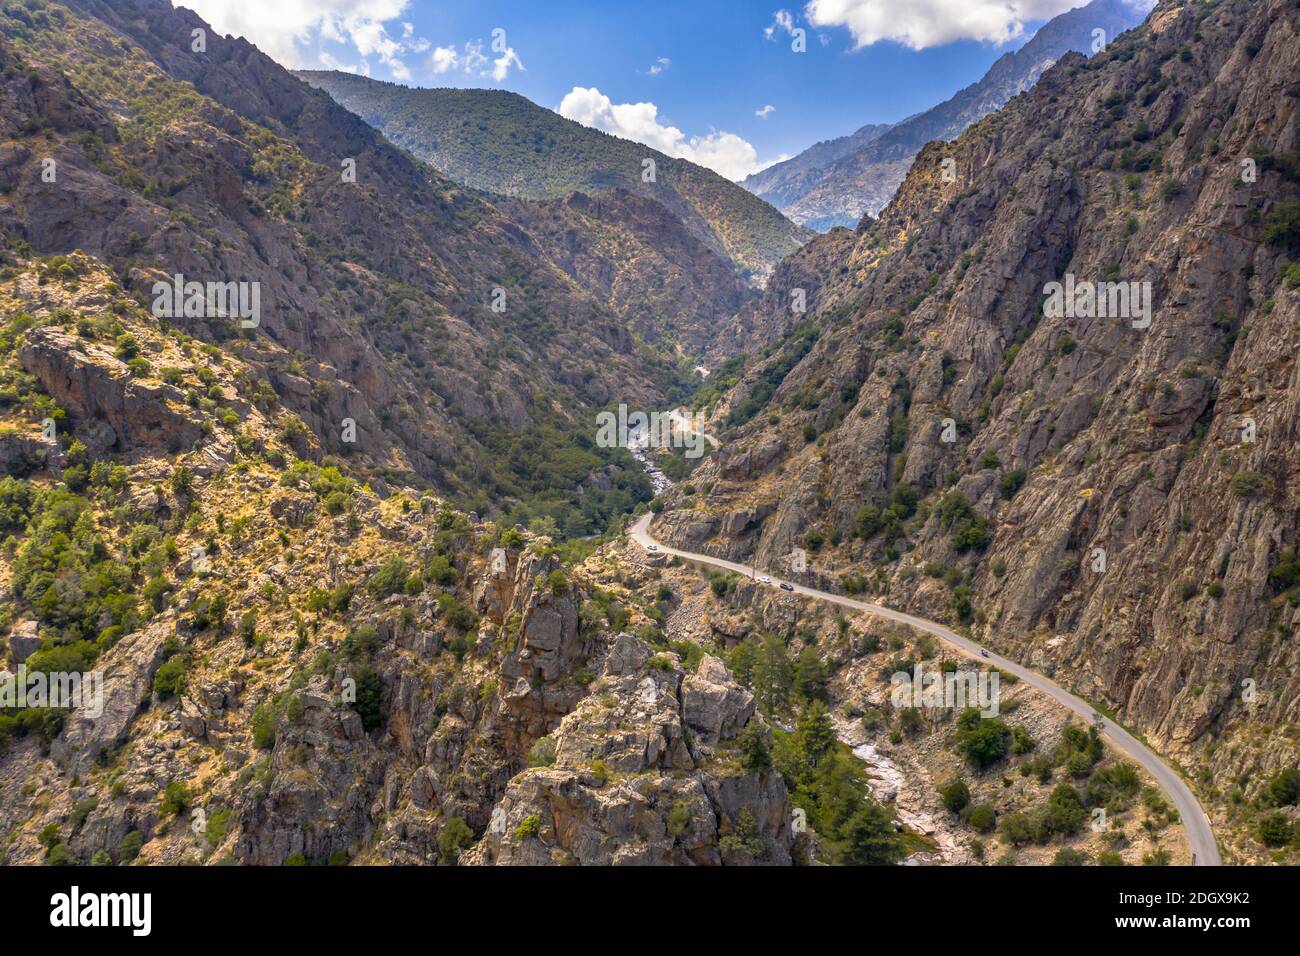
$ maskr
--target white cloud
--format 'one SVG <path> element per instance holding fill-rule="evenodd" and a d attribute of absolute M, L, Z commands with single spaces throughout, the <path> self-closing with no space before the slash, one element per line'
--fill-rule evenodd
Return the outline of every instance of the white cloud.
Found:
<path fill-rule="evenodd" d="M 430 67 L 435 74 L 442 74 L 456 68 L 459 62 L 455 47 L 435 47 L 429 59 Z"/>
<path fill-rule="evenodd" d="M 293 68 L 335 60 L 329 52 L 316 49 L 322 41 L 352 46 L 361 58 L 376 57 L 397 79 L 409 79 L 410 73 L 403 59 L 406 54 L 424 52 L 429 42 L 416 36 L 412 25 L 405 23 L 394 25 L 401 31 L 398 39 L 389 33 L 387 25 L 398 19 L 409 5 L 409 0 L 182 0 L 183 5 L 193 9 L 221 33 L 243 36 L 282 65 Z M 354 68 L 358 72 L 369 72 L 367 65 Z"/>
<path fill-rule="evenodd" d="M 794 27 L 794 21 L 790 12 L 784 9 L 780 9 L 773 14 L 773 23 L 764 29 L 764 36 L 770 40 L 774 40 L 778 29 L 782 30 L 789 35 L 793 35 Z"/>
<path fill-rule="evenodd" d="M 961 40 L 973 40 L 1002 44 L 1023 35 L 1026 21 L 1049 19 L 1070 9 L 1085 5 L 1089 0 L 910 0 L 906 4 L 894 0 L 810 0 L 804 11 L 810 23 L 822 27 L 842 26 L 849 30 L 858 49 L 887 39 L 917 50 Z M 1130 0 L 1136 7 L 1144 0 Z"/>
<path fill-rule="evenodd" d="M 454 46 L 442 46 L 434 48 L 427 61 L 428 68 L 435 76 L 458 70 L 468 76 L 489 77 L 497 82 L 505 81 L 512 67 L 522 71 L 526 69 L 514 48 L 506 46 L 497 58 L 492 59 L 483 52 L 484 47 L 483 40 L 466 41 L 460 53 Z"/>
<path fill-rule="evenodd" d="M 671 64 L 671 60 L 666 57 L 658 57 L 646 72 L 651 76 L 657 76 L 663 73 Z"/>
<path fill-rule="evenodd" d="M 482 53 L 483 45 L 481 41 L 467 41 L 464 46 L 464 55 L 461 62 L 462 67 L 466 73 L 478 73 L 482 74 L 486 72 L 485 68 L 488 62 L 488 57 Z"/>
<path fill-rule="evenodd" d="M 507 46 L 494 60 L 485 55 L 483 41 L 467 41 L 459 51 L 454 44 L 435 47 L 429 40 L 416 34 L 414 23 L 400 19 L 411 5 L 411 0 L 175 0 L 191 8 L 221 32 L 245 37 L 287 68 L 321 65 L 370 75 L 369 58 L 377 59 L 398 81 L 409 81 L 413 74 L 406 60 L 413 56 L 427 54 L 422 61 L 434 75 L 460 70 L 469 75 L 504 81 L 513 69 L 525 69 L 516 50 Z M 352 48 L 342 52 L 320 48 L 326 43 Z M 351 55 L 361 58 L 359 63 L 350 63 Z"/>
<path fill-rule="evenodd" d="M 755 111 L 755 116 L 761 119 L 766 119 L 776 109 L 772 104 L 767 104 L 760 109 Z"/>
<path fill-rule="evenodd" d="M 525 68 L 513 48 L 506 48 L 498 58 L 494 60 L 491 75 L 496 82 L 502 82 L 507 78 L 512 65 L 522 71 Z"/>
<path fill-rule="evenodd" d="M 685 159 L 707 167 L 732 180 L 739 180 L 776 162 L 760 163 L 754 146 L 734 133 L 713 130 L 708 135 L 689 137 L 676 127 L 659 122 L 657 105 L 649 102 L 616 104 L 596 88 L 574 87 L 561 101 L 558 111 L 564 117 L 622 138 L 641 143 L 673 157 Z"/>

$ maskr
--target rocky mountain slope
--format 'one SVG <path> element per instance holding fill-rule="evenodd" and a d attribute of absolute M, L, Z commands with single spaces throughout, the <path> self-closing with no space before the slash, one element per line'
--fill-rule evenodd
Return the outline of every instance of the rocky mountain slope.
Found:
<path fill-rule="evenodd" d="M 874 141 L 890 129 L 892 124 L 867 124 L 849 135 L 817 143 L 793 157 L 773 165 L 742 180 L 742 186 L 779 208 L 794 204 L 809 187 L 809 183 L 828 166 Z"/>
<path fill-rule="evenodd" d="M 609 403 L 656 404 L 687 385 L 681 353 L 704 337 L 709 322 L 740 301 L 743 293 L 727 264 L 655 207 L 618 193 L 596 203 L 494 204 L 397 150 L 368 126 L 243 42 L 217 36 L 192 14 L 162 2 L 139 2 L 13 5 L 0 15 L 0 41 L 8 68 L 0 175 L 5 233 L 16 248 L 46 255 L 82 250 L 114 267 L 124 288 L 147 302 L 159 280 L 257 283 L 263 312 L 256 329 L 203 317 L 182 320 L 187 332 L 214 342 L 242 338 L 258 383 L 292 407 L 333 453 L 357 455 L 380 481 L 401 475 L 454 494 L 466 507 L 515 509 L 518 521 L 548 516 L 567 533 L 591 534 L 649 490 L 628 459 L 590 445 L 594 409 Z M 515 439 L 526 425 L 540 438 L 521 449 Z M 355 425 L 355 442 L 341 439 L 345 419 Z M 205 38 L 202 51 L 193 49 L 195 29 Z"/>
<path fill-rule="evenodd" d="M 876 216 L 895 194 L 920 149 L 932 140 L 949 140 L 1034 85 L 1045 70 L 1070 51 L 1089 53 L 1093 48 L 1094 30 L 1101 29 L 1108 43 L 1143 20 L 1146 5 L 1121 0 L 1092 0 L 1090 4 L 1065 12 L 1044 25 L 1023 47 L 999 58 L 980 81 L 958 92 L 949 100 L 880 132 L 847 154 L 808 164 L 804 153 L 789 162 L 802 168 L 796 177 L 784 177 L 778 186 L 768 180 L 745 181 L 746 185 L 797 222 L 822 231 L 836 225 L 854 227 L 863 214 Z"/>
<path fill-rule="evenodd" d="M 729 261 L 755 285 L 760 285 L 777 263 L 807 239 L 809 234 L 764 202 L 710 170 L 571 121 L 516 94 L 502 91 L 410 88 L 341 72 L 300 70 L 296 75 L 327 93 L 393 141 L 464 186 L 502 195 L 530 199 L 565 199 L 576 191 L 596 196 L 618 188 L 656 200 L 684 222 L 692 234 Z M 643 162 L 655 160 L 655 182 L 643 181 Z"/>
<path fill-rule="evenodd" d="M 405 486 L 380 497 L 341 461 L 320 458 L 319 438 L 273 396 L 245 398 L 258 373 L 239 342 L 219 346 L 196 339 L 140 309 L 104 266 L 84 256 L 29 259 L 9 253 L 0 292 L 5 321 L 0 339 L 0 450 L 9 472 L 0 482 L 0 619 L 8 674 L 102 674 L 102 696 L 0 709 L 0 853 L 6 863 L 452 864 L 474 844 L 474 862 L 789 863 L 796 844 L 784 780 L 772 769 L 747 769 L 734 757 L 738 733 L 762 731 L 751 697 L 717 661 L 689 674 L 638 605 L 616 601 L 563 562 L 551 542 L 460 513 L 432 495 Z M 544 793 L 567 806 L 538 805 Z"/>
<path fill-rule="evenodd" d="M 656 201 L 619 189 L 592 197 L 576 192 L 567 199 L 540 202 L 498 199 L 493 202 L 524 227 L 546 259 L 628 323 L 634 333 L 670 355 L 698 356 L 717 351 L 717 330 L 756 296 L 729 262 L 690 232 L 684 223 Z M 750 345 L 753 337 L 744 333 L 727 340 L 728 356 Z"/>
<path fill-rule="evenodd" d="M 841 253 L 820 273 L 807 318 L 758 360 L 733 374 L 736 382 L 710 409 L 724 448 L 690 477 L 696 496 L 671 500 L 659 532 L 681 546 L 786 569 L 796 547 L 805 551 L 812 581 L 874 595 L 950 623 L 1052 675 L 1128 724 L 1186 768 L 1238 860 L 1268 852 L 1254 830 L 1268 809 L 1268 782 L 1297 764 L 1297 567 L 1297 336 L 1300 332 L 1300 158 L 1296 114 L 1300 11 L 1292 2 L 1171 2 L 1096 58 L 1067 55 L 1026 92 L 949 144 L 930 143 L 879 220 L 826 237 L 826 253 Z M 1140 309 L 1110 318 L 1047 309 L 1050 282 L 1131 282 L 1150 294 L 1150 325 Z M 944 182 L 945 159 L 954 160 L 958 181 Z"/>

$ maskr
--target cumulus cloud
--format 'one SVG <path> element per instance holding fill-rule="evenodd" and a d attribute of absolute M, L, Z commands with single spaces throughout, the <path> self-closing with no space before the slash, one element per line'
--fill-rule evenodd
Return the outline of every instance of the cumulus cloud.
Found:
<path fill-rule="evenodd" d="M 453 44 L 436 46 L 417 34 L 413 23 L 400 19 L 410 6 L 412 0 L 177 0 L 197 12 L 221 33 L 243 36 L 280 63 L 293 69 L 313 65 L 370 75 L 370 59 L 378 60 L 399 82 L 412 80 L 411 57 L 420 57 L 433 75 L 456 71 L 501 82 L 514 70 L 525 69 L 516 49 L 504 45 L 485 54 L 483 41 L 468 41 L 459 49 Z M 328 44 L 350 48 L 342 51 L 324 48 Z"/>
<path fill-rule="evenodd" d="M 1073 8 L 1085 5 L 1089 0 L 910 0 L 905 4 L 892 0 L 810 0 L 804 11 L 809 22 L 818 27 L 846 27 L 852 36 L 858 49 L 887 39 L 917 50 L 961 40 L 972 40 L 1002 44 L 1023 35 L 1025 22 L 1049 19 Z M 1140 8 L 1147 0 L 1125 0 Z"/>
<path fill-rule="evenodd" d="M 456 68 L 459 61 L 455 47 L 435 47 L 429 59 L 430 67 L 433 73 L 438 74 L 446 73 Z"/>
<path fill-rule="evenodd" d="M 755 116 L 761 119 L 766 119 L 776 109 L 772 104 L 767 104 L 760 109 L 755 111 Z"/>
<path fill-rule="evenodd" d="M 416 36 L 410 23 L 394 23 L 408 7 L 409 0 L 232 0 L 183 0 L 184 5 L 193 9 L 221 33 L 243 36 L 280 63 L 291 68 L 308 66 L 314 58 L 317 63 L 336 62 L 330 53 L 315 51 L 321 41 L 350 45 L 361 58 L 376 57 L 397 79 L 409 79 L 410 72 L 403 58 L 409 54 L 422 52 L 428 48 L 428 42 Z M 370 66 L 357 64 L 353 72 L 368 72 Z"/>
<path fill-rule="evenodd" d="M 714 170 L 728 179 L 739 180 L 776 162 L 760 163 L 754 146 L 733 132 L 712 131 L 706 135 L 689 137 L 679 128 L 659 122 L 657 105 L 649 102 L 616 104 L 596 88 L 574 87 L 561 101 L 558 111 L 564 117 L 622 138 L 641 143 L 673 157 L 685 159 Z"/>

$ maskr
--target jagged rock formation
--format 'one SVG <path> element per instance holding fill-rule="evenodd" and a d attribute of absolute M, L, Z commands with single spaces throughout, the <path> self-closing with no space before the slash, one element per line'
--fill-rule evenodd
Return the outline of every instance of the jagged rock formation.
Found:
<path fill-rule="evenodd" d="M 817 143 L 790 159 L 775 164 L 742 180 L 740 184 L 779 208 L 794 204 L 827 167 L 877 139 L 891 128 L 891 124 L 867 124 L 849 135 Z M 805 224 L 817 229 L 821 223 Z"/>
<path fill-rule="evenodd" d="M 553 731 L 554 762 L 514 777 L 494 812 L 483 840 L 470 853 L 465 862 L 504 865 L 537 865 L 554 863 L 647 865 L 681 863 L 709 865 L 758 862 L 788 866 L 792 841 L 790 808 L 781 776 L 773 771 L 745 772 L 720 760 L 714 751 L 723 741 L 734 737 L 753 714 L 753 696 L 735 683 L 720 661 L 707 657 L 698 676 L 685 676 L 667 657 L 654 658 L 645 643 L 625 633 L 610 646 L 601 678 L 591 686 L 592 693 Z M 761 850 L 754 855 L 729 850 L 721 838 L 745 808 L 755 815 Z"/>

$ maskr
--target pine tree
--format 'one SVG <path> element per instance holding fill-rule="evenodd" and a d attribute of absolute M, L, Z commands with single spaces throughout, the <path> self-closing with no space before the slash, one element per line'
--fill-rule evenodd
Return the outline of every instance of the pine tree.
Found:
<path fill-rule="evenodd" d="M 764 730 L 757 720 L 751 720 L 740 733 L 737 738 L 740 751 L 742 767 L 749 771 L 764 771 L 771 767 L 772 761 Z"/>
<path fill-rule="evenodd" d="M 753 669 L 754 693 L 761 707 L 768 713 L 777 713 L 787 711 L 794 682 L 793 670 L 783 643 L 779 638 L 772 636 L 766 638 L 759 647 Z"/>
<path fill-rule="evenodd" d="M 826 686 L 827 676 L 825 667 L 815 650 L 807 645 L 801 652 L 796 663 L 794 680 L 796 689 L 802 698 L 807 701 L 818 699 L 825 701 L 827 696 Z"/>
<path fill-rule="evenodd" d="M 836 734 L 828 712 L 823 702 L 815 699 L 804 710 L 800 716 L 796 728 L 796 734 L 805 759 L 809 767 L 817 768 L 834 749 L 836 744 Z"/>

